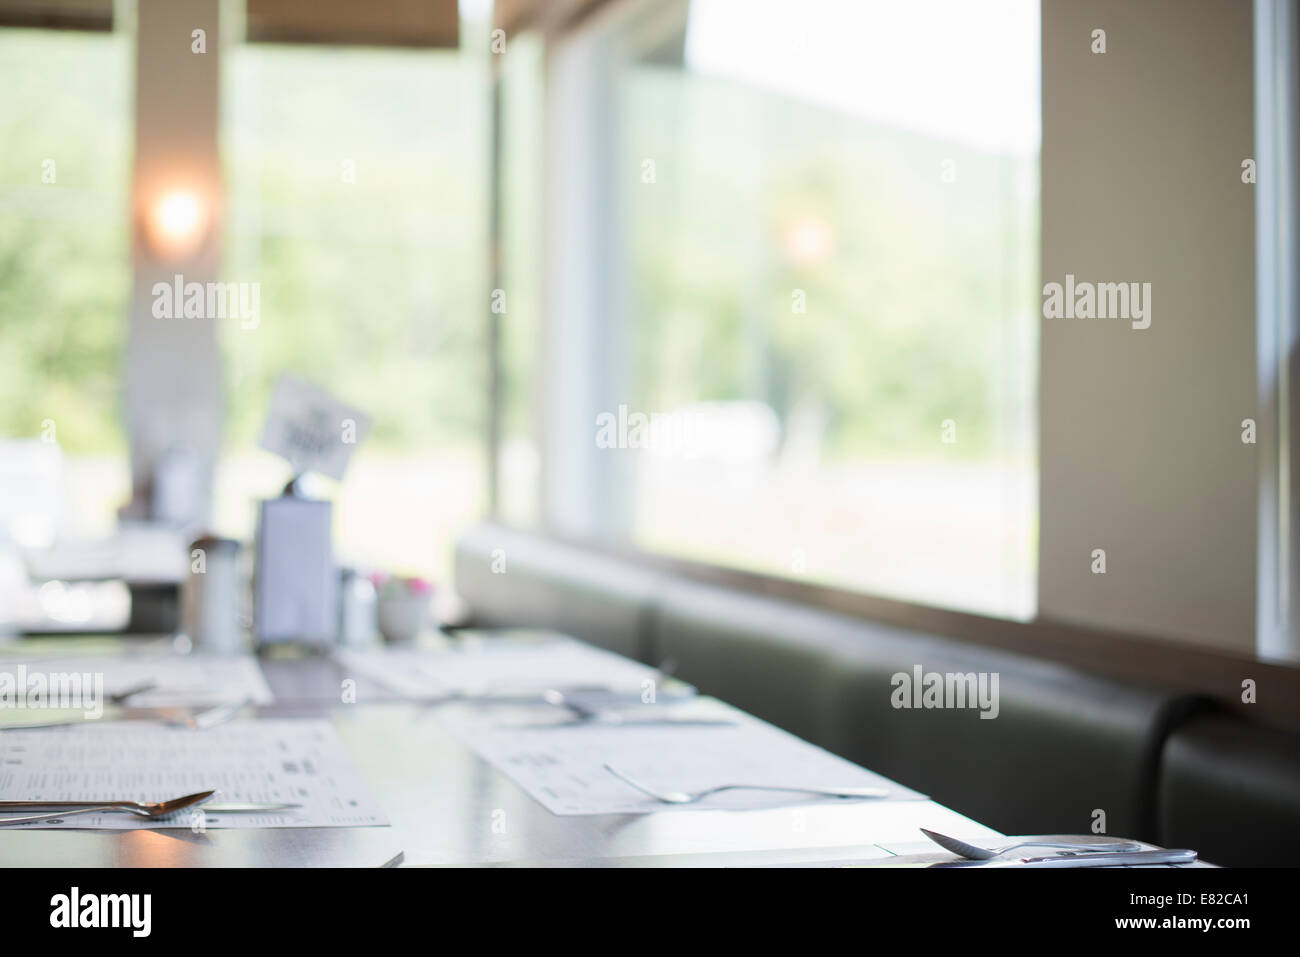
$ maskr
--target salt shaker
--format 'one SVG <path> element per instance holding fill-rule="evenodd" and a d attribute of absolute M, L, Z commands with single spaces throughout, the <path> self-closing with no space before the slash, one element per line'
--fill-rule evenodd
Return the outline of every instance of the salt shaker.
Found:
<path fill-rule="evenodd" d="M 376 621 L 376 591 L 371 581 L 350 568 L 340 570 L 340 615 L 338 644 L 344 647 L 366 647 L 376 643 L 377 626 Z"/>
<path fill-rule="evenodd" d="M 240 619 L 239 557 L 241 544 L 230 538 L 204 537 L 192 542 L 190 553 L 190 572 L 184 588 L 182 602 L 182 627 L 193 643 L 194 649 L 206 654 L 231 655 L 247 652 L 247 645 Z"/>

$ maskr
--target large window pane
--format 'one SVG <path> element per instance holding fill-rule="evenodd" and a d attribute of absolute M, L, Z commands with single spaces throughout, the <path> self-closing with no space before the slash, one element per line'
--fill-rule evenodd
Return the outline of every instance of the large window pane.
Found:
<path fill-rule="evenodd" d="M 130 285 L 129 195 L 132 130 L 132 46 L 128 34 L 0 29 L 0 286 L 0 546 L 8 537 L 33 548 L 49 545 L 55 537 L 99 536 L 113 528 L 117 508 L 129 498 L 130 482 L 121 407 L 120 377 Z"/>
<path fill-rule="evenodd" d="M 221 527 L 244 536 L 251 532 L 254 499 L 277 493 L 286 476 L 282 462 L 255 449 L 273 381 L 284 371 L 312 381 L 366 410 L 375 418 L 372 430 L 335 497 L 336 545 L 342 560 L 428 574 L 445 574 L 454 537 L 483 507 L 484 323 L 486 296 L 487 111 L 485 57 L 446 51 L 308 48 L 246 45 L 230 49 L 225 66 L 223 136 L 228 183 L 227 281 L 261 282 L 261 322 L 254 330 L 229 323 L 223 330 L 228 392 L 227 451 L 218 480 Z"/>
<path fill-rule="evenodd" d="M 908 599 L 1019 617 L 1033 614 L 1037 484 L 1034 404 L 1037 330 L 1038 11 L 1031 0 L 765 3 L 697 0 L 681 4 L 678 29 L 663 29 L 661 7 L 616 37 L 612 82 L 617 83 L 612 135 L 630 374 L 623 397 L 627 416 L 661 417 L 639 443 L 633 418 L 615 455 L 631 460 L 630 528 L 633 542 L 652 549 Z"/>

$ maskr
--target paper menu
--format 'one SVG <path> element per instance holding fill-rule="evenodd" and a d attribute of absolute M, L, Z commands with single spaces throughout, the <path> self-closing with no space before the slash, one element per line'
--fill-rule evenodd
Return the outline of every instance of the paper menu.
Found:
<path fill-rule="evenodd" d="M 689 805 L 666 804 L 644 794 L 606 771 L 605 763 L 659 791 L 690 791 L 728 783 L 870 787 L 889 789 L 888 797 L 862 801 L 924 800 L 925 796 L 847 761 L 745 713 L 727 707 L 726 713 L 736 719 L 735 725 L 606 725 L 598 723 L 549 727 L 526 726 L 464 714 L 446 721 L 459 738 L 493 766 L 507 775 L 553 813 L 561 815 L 648 813 L 670 810 L 709 809 L 745 810 L 822 803 L 846 803 L 846 799 L 776 791 L 728 790 Z"/>
<path fill-rule="evenodd" d="M 9 675 L 19 695 L 25 689 L 17 687 L 21 667 L 29 688 L 35 675 L 44 676 L 48 685 L 53 675 L 103 676 L 99 685 L 104 697 L 150 682 L 156 685 L 155 689 L 132 696 L 123 703 L 130 708 L 178 707 L 206 707 L 244 702 L 260 706 L 272 703 L 273 695 L 257 662 L 252 656 L 221 657 L 196 655 L 192 656 L 149 655 L 122 657 L 51 657 L 36 659 L 0 659 L 0 675 Z"/>
<path fill-rule="evenodd" d="M 647 681 L 662 680 L 658 672 L 651 667 L 567 638 L 540 642 L 519 642 L 502 639 L 499 645 L 487 641 L 460 649 L 437 651 L 414 649 L 395 649 L 373 652 L 339 651 L 333 656 L 346 673 L 365 676 L 409 698 L 428 698 L 455 693 L 477 694 L 505 693 L 578 685 L 606 686 L 638 693 Z"/>
<path fill-rule="evenodd" d="M 311 719 L 239 721 L 199 732 L 138 722 L 91 723 L 59 729 L 0 731 L 0 800 L 163 800 L 211 789 L 220 791 L 211 803 L 300 803 L 300 809 L 269 813 L 184 812 L 171 819 L 150 820 L 121 812 L 79 815 L 59 821 L 9 827 L 137 829 L 142 828 L 183 828 L 354 827 L 389 823 L 328 721 Z"/>

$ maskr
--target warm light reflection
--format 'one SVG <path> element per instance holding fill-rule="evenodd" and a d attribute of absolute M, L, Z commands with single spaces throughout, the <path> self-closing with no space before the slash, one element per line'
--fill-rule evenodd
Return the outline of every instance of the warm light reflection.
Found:
<path fill-rule="evenodd" d="M 187 190 L 173 190 L 162 195 L 156 200 L 150 212 L 149 223 L 149 233 L 154 250 L 158 255 L 171 259 L 181 258 L 192 253 L 202 241 L 206 218 L 203 202 L 195 192 Z"/>
<path fill-rule="evenodd" d="M 803 217 L 787 226 L 783 232 L 782 243 L 787 256 L 795 265 L 808 266 L 820 265 L 830 257 L 834 249 L 835 237 L 830 224 L 820 217 Z"/>

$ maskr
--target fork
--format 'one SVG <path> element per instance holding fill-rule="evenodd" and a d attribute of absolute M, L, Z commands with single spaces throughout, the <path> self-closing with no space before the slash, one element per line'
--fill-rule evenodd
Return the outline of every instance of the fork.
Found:
<path fill-rule="evenodd" d="M 152 819 L 164 818 L 183 810 L 201 805 L 208 801 L 217 793 L 214 789 L 160 802 L 116 801 L 95 802 L 75 801 L 0 801 L 0 811 L 15 810 L 42 810 L 48 812 L 31 816 L 4 818 L 0 817 L 0 826 L 30 823 L 84 814 L 111 811 L 121 811 Z"/>
<path fill-rule="evenodd" d="M 1083 853 L 1106 852 L 1130 852 L 1140 850 L 1142 846 L 1136 842 L 1123 840 L 1113 841 L 1084 841 L 1080 839 L 1071 839 L 1067 836 L 1057 835 L 1026 840 L 996 848 L 984 848 L 921 827 L 923 833 L 942 848 L 968 860 L 988 860 L 1016 849 L 1029 847 L 1062 848 Z"/>
<path fill-rule="evenodd" d="M 662 791 L 649 787 L 606 763 L 604 769 L 630 786 L 664 803 L 679 805 L 695 803 L 710 795 L 723 791 L 735 789 L 765 790 L 802 793 L 845 798 L 882 798 L 888 795 L 888 790 L 874 787 L 836 787 L 792 786 L 738 783 L 725 784 L 694 791 Z"/>
<path fill-rule="evenodd" d="M 529 729 L 561 728 L 585 725 L 634 726 L 733 726 L 737 723 L 733 718 L 660 715 L 645 717 L 635 717 L 614 709 L 592 707 L 578 700 L 571 694 L 552 687 L 544 692 L 541 701 L 569 710 L 574 716 L 570 719 L 559 722 L 547 721 L 516 726 Z"/>
<path fill-rule="evenodd" d="M 737 725 L 737 721 L 728 718 L 684 717 L 674 717 L 668 716 L 641 718 L 627 717 L 611 711 L 578 716 L 560 721 L 549 721 L 522 723 L 507 726 L 519 730 L 539 730 L 602 726 L 611 727 L 728 727 Z"/>
<path fill-rule="evenodd" d="M 491 703 L 527 703 L 538 701 L 566 708 L 583 717 L 592 717 L 596 712 L 576 701 L 574 697 L 584 695 L 606 695 L 617 696 L 626 689 L 607 683 L 545 683 L 526 688 L 516 687 L 514 691 L 495 692 L 488 690 L 451 692 L 430 701 L 437 703 L 444 701 L 465 701 Z M 647 675 L 647 679 L 658 685 L 672 678 L 677 666 L 676 659 L 666 657 L 660 665 Z M 695 695 L 695 689 L 684 682 L 678 682 L 691 695 Z M 641 689 L 626 692 L 640 700 Z M 509 685 L 514 679 L 505 679 L 493 685 Z"/>

